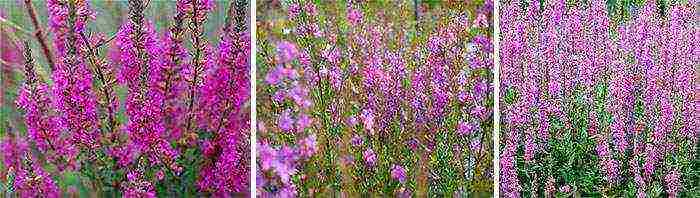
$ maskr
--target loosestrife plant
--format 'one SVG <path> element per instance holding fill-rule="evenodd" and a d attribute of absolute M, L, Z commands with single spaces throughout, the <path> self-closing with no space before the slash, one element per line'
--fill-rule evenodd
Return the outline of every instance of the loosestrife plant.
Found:
<path fill-rule="evenodd" d="M 25 197 L 52 197 L 77 196 L 75 186 L 66 186 L 65 180 L 73 180 L 77 176 L 85 180 L 79 183 L 95 190 L 93 196 L 153 197 L 189 194 L 228 197 L 237 192 L 247 192 L 249 188 L 249 94 L 249 73 L 250 39 L 245 20 L 247 5 L 246 1 L 234 1 L 227 5 L 207 0 L 177 0 L 170 25 L 160 34 L 144 13 L 148 8 L 148 1 L 128 0 L 129 12 L 113 39 L 108 39 L 101 34 L 90 34 L 88 25 L 99 17 L 86 0 L 48 0 L 46 4 L 48 12 L 48 28 L 53 48 L 43 50 L 47 57 L 55 57 L 55 61 L 48 60 L 51 70 L 49 79 L 37 74 L 37 66 L 28 43 L 24 44 L 24 80 L 16 101 L 17 107 L 21 109 L 26 132 L 10 127 L 0 141 L 2 165 L 8 177 L 0 179 L 5 184 L 3 195 Z M 218 32 L 219 38 L 207 39 L 203 28 L 215 6 L 227 6 L 226 21 Z M 102 55 L 100 48 L 110 46 L 108 55 Z M 31 2 L 27 1 L 27 8 L 33 13 Z M 43 36 L 37 35 L 38 40 L 45 43 Z"/>
<path fill-rule="evenodd" d="M 697 61 L 697 5 L 691 2 L 647 1 L 639 4 L 593 0 L 584 2 L 556 1 L 502 1 L 501 8 L 501 119 L 500 188 L 501 195 L 508 197 L 610 196 L 615 197 L 697 197 L 698 187 L 698 135 Z"/>
<path fill-rule="evenodd" d="M 493 51 L 490 34 L 491 2 L 487 1 L 482 7 L 457 3 L 430 5 L 420 4 L 421 10 L 434 6 L 433 11 L 420 11 L 421 20 L 407 20 L 405 16 L 414 16 L 411 4 L 399 1 L 356 3 L 352 1 L 317 4 L 311 1 L 291 1 L 273 9 L 270 15 L 258 16 L 258 38 L 257 123 L 258 149 L 257 194 L 264 196 L 358 196 L 363 195 L 424 196 L 428 193 L 439 195 L 467 195 L 490 194 L 492 187 L 491 167 L 492 83 Z M 261 4 L 267 9 L 275 4 Z"/>

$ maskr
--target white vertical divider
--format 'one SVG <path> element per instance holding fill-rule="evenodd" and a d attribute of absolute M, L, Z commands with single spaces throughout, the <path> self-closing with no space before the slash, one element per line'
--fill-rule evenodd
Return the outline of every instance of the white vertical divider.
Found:
<path fill-rule="evenodd" d="M 499 147 L 500 139 L 500 70 L 500 23 L 499 25 L 500 18 L 500 14 L 499 10 L 500 4 L 500 0 L 494 0 L 493 13 L 494 36 L 492 40 L 494 43 L 494 81 L 493 79 L 494 87 L 494 100 L 493 111 L 494 115 L 493 140 L 493 166 L 493 179 L 494 183 L 493 187 L 494 197 L 499 197 L 500 173 L 500 145 Z"/>
<path fill-rule="evenodd" d="M 256 43 L 256 0 L 249 0 L 250 12 L 250 45 L 251 49 L 250 58 L 250 87 L 251 85 L 250 94 L 250 113 L 251 118 L 250 123 L 250 147 L 251 145 L 250 154 L 250 191 L 250 197 L 257 197 L 256 193 L 256 174 L 257 170 L 256 155 L 257 137 L 256 133 L 257 129 L 256 104 L 256 68 L 256 56 L 257 52 Z"/>

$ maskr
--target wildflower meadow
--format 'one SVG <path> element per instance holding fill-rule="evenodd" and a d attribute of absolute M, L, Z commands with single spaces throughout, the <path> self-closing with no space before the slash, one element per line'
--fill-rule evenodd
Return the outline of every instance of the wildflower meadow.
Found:
<path fill-rule="evenodd" d="M 157 197 L 206 196 L 226 197 L 239 194 L 248 194 L 250 182 L 250 107 L 248 102 L 250 97 L 248 3 L 244 1 L 183 0 L 175 1 L 102 1 L 64 0 L 28 1 L 5 1 L 1 2 L 2 66 L 2 120 L 0 132 L 0 197 Z"/>
<path fill-rule="evenodd" d="M 418 0 L 0 0 L 0 197 L 548 197 L 700 197 L 700 111 L 698 1 L 681 0 Z"/>
<path fill-rule="evenodd" d="M 501 68 L 500 89 L 501 132 L 500 141 L 500 194 L 506 197 L 700 197 L 700 177 L 698 113 L 698 50 L 697 1 L 563 1 L 500 1 L 500 64 Z"/>
<path fill-rule="evenodd" d="M 418 5 L 411 1 L 283 1 L 258 4 L 257 27 L 256 82 L 257 106 L 257 151 L 256 194 L 265 197 L 319 196 L 324 197 L 347 196 L 374 196 L 421 197 L 429 195 L 490 197 L 493 189 L 492 164 L 493 90 L 492 1 L 471 2 L 453 1 L 422 1 Z"/>

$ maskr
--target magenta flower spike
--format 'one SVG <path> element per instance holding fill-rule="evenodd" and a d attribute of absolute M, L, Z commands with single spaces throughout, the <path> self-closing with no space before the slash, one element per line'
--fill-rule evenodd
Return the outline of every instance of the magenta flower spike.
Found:
<path fill-rule="evenodd" d="M 3 119 L 0 137 L 1 160 L 0 183 L 6 184 L 0 194 L 12 197 L 49 197 L 102 196 L 137 197 L 201 196 L 226 197 L 248 192 L 250 183 L 250 85 L 250 34 L 246 20 L 247 1 L 232 1 L 226 6 L 219 7 L 220 2 L 205 0 L 179 0 L 175 2 L 163 2 L 136 0 L 120 3 L 92 3 L 84 0 L 50 0 L 45 4 L 47 13 L 37 12 L 33 1 L 23 2 L 34 29 L 24 29 L 26 21 L 4 18 L 12 27 L 2 30 L 3 40 L 12 43 L 17 42 L 17 35 L 28 32 L 39 41 L 43 59 L 34 60 L 29 39 L 25 43 L 24 82 L 19 86 L 3 79 L 3 93 L 16 93 L 16 109 L 4 109 L 5 94 L 0 99 L 4 112 L 13 112 L 9 119 Z M 11 46 L 2 46 L 2 76 L 16 76 L 19 60 L 8 49 L 17 54 L 22 51 Z M 302 150 L 309 156 L 317 151 L 315 136 L 309 136 L 304 147 L 284 147 L 274 154 L 279 159 L 295 156 Z M 292 128 L 302 131 L 313 125 L 315 119 L 294 109 L 292 117 L 301 121 L 291 123 Z M 309 91 L 302 87 L 289 96 L 306 108 L 310 107 Z M 295 169 L 293 164 L 300 159 L 290 159 L 289 163 L 273 166 L 290 181 Z M 48 21 L 49 36 L 44 38 L 40 21 Z M 281 72 L 285 80 L 296 77 L 286 69 Z M 113 35 L 98 31 L 118 29 Z M 2 7 L 14 9 L 15 3 Z M 210 39 L 213 34 L 220 38 Z"/>

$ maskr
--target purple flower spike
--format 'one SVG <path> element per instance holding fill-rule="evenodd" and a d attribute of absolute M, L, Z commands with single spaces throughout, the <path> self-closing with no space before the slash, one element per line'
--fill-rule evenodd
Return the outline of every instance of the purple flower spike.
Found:
<path fill-rule="evenodd" d="M 403 167 L 399 165 L 394 165 L 391 171 L 391 178 L 405 184 L 406 180 L 406 173 Z"/>

